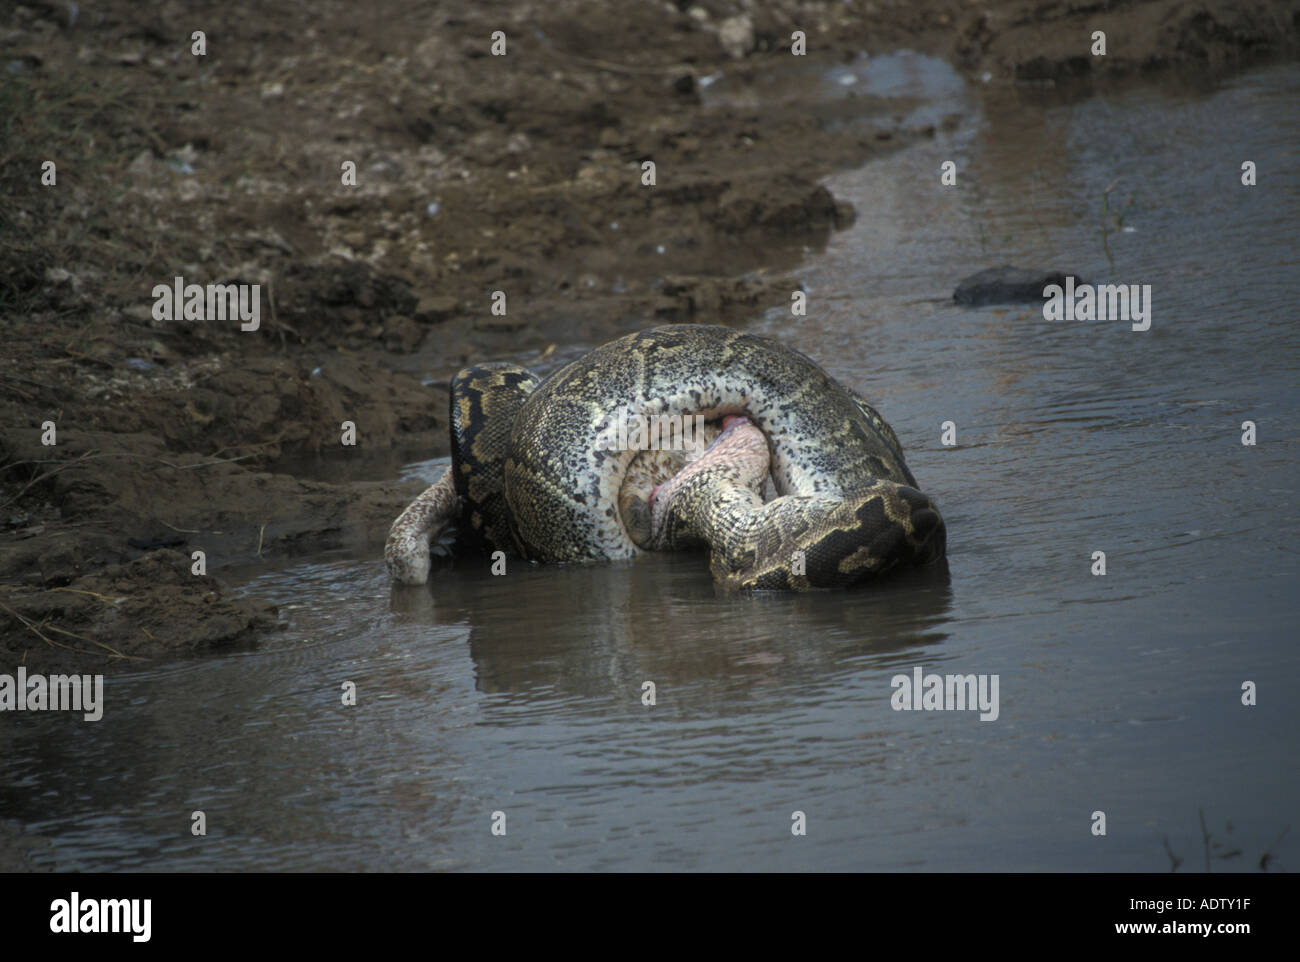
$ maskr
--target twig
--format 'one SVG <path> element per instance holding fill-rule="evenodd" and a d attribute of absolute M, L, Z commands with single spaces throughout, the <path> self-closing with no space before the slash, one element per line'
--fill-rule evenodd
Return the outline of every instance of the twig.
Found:
<path fill-rule="evenodd" d="M 1104 252 L 1109 264 L 1113 265 L 1113 259 L 1108 244 L 1109 195 L 1118 183 L 1118 178 L 1103 191 L 1103 209 L 1101 223 L 1101 227 L 1103 247 Z"/>
<path fill-rule="evenodd" d="M 562 52 L 557 50 L 556 55 L 561 58 L 612 72 L 631 74 L 652 75 L 665 75 L 685 71 L 689 71 L 693 68 L 687 64 L 678 64 L 663 66 L 645 66 L 622 64 Z"/>
<path fill-rule="evenodd" d="M 240 456 L 203 462 L 197 462 L 192 464 L 175 466 L 180 470 L 185 470 L 193 468 L 210 466 L 219 464 L 235 462 L 258 456 L 253 453 L 248 453 Z"/>
<path fill-rule="evenodd" d="M 1198 813 L 1203 837 L 1203 841 L 1205 865 L 1205 870 L 1208 874 L 1210 870 L 1210 861 L 1209 848 L 1210 836 L 1206 827 L 1203 810 L 1198 808 Z"/>
<path fill-rule="evenodd" d="M 80 589 L 75 589 L 68 587 L 56 587 L 48 590 L 55 591 L 63 591 L 88 595 L 102 600 L 107 603 L 116 605 L 120 599 L 113 599 L 98 593 Z"/>
<path fill-rule="evenodd" d="M 103 648 L 119 658 L 135 660 L 147 660 L 136 656 L 128 656 L 121 653 L 105 643 L 97 641 L 57 627 L 51 624 L 46 626 L 51 630 Z"/>
<path fill-rule="evenodd" d="M 185 529 L 174 526 L 166 522 L 160 520 L 160 523 L 169 528 L 175 531 L 185 533 L 192 533 L 196 534 L 203 533 L 199 530 L 195 529 Z"/>
<path fill-rule="evenodd" d="M 72 651 L 78 651 L 78 649 L 54 641 L 50 639 L 40 631 L 36 624 L 2 602 L 0 602 L 0 606 L 13 615 L 45 642 L 50 645 Z"/>
<path fill-rule="evenodd" d="M 113 362 L 103 359 L 80 353 L 73 350 L 65 345 L 64 349 L 67 354 L 74 359 L 86 361 L 104 366 L 113 370 L 116 366 Z"/>
<path fill-rule="evenodd" d="M 247 448 L 264 448 L 273 445 L 279 444 L 287 437 L 288 433 L 287 429 L 268 441 L 245 444 L 240 445 Z M 210 457 L 214 458 L 230 447 L 230 444 L 211 453 Z M 244 457 L 255 456 L 251 453 L 243 456 Z"/>
<path fill-rule="evenodd" d="M 1167 855 L 1171 862 L 1171 873 L 1176 872 L 1182 861 L 1182 858 L 1178 856 L 1171 850 L 1167 837 L 1162 837 L 1162 842 Z"/>
<path fill-rule="evenodd" d="M 5 501 L 0 503 L 0 507 L 4 507 L 18 500 L 26 491 L 39 482 L 47 479 L 67 468 L 80 463 L 90 458 L 92 454 L 88 453 L 83 455 L 75 461 L 65 462 L 58 467 L 34 478 L 25 485 L 14 495 Z"/>
<path fill-rule="evenodd" d="M 135 458 L 152 461 L 176 470 L 186 470 L 239 461 L 258 456 L 253 453 L 222 459 L 203 461 L 185 465 L 177 464 L 157 457 L 126 452 L 105 452 L 91 451 L 82 455 L 75 460 L 60 462 L 56 460 L 45 462 L 15 462 L 4 467 L 6 468 L 25 463 L 56 463 L 61 466 L 31 480 L 13 496 L 4 502 L 0 502 L 0 507 L 6 506 L 16 501 L 32 486 L 67 468 L 100 458 L 116 457 Z"/>
<path fill-rule="evenodd" d="M 1266 848 L 1259 861 L 1259 866 L 1262 871 L 1267 871 L 1269 865 L 1273 859 L 1272 849 L 1284 838 L 1289 831 L 1289 826 L 1286 826 L 1282 831 Z"/>

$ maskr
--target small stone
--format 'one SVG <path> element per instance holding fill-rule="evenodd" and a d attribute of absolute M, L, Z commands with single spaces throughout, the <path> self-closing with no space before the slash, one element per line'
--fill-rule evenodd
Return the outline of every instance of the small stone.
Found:
<path fill-rule="evenodd" d="M 148 148 L 137 154 L 128 167 L 129 172 L 135 174 L 150 174 L 154 166 L 154 158 L 152 153 Z"/>
<path fill-rule="evenodd" d="M 194 163 L 198 158 L 198 151 L 188 142 L 185 146 L 174 151 L 167 157 L 166 164 L 179 174 L 190 175 L 194 173 Z"/>
<path fill-rule="evenodd" d="M 723 48 L 732 59 L 740 59 L 754 49 L 755 33 L 751 18 L 746 14 L 726 18 L 718 27 L 718 37 Z"/>
<path fill-rule="evenodd" d="M 152 305 L 133 305 L 123 310 L 123 314 L 130 319 L 146 322 L 150 322 L 153 320 Z"/>
<path fill-rule="evenodd" d="M 426 323 L 435 323 L 445 320 L 457 312 L 460 303 L 454 296 L 427 296 L 420 299 L 413 313 L 414 320 Z"/>

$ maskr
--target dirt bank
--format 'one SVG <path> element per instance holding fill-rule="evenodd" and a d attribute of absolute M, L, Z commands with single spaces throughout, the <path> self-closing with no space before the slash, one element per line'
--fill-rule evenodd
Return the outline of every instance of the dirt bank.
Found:
<path fill-rule="evenodd" d="M 793 30 L 805 31 L 809 59 L 826 64 L 907 47 L 949 58 L 979 90 L 1017 91 L 1019 85 L 1095 85 L 1181 65 L 1221 67 L 1294 52 L 1300 12 L 1290 3 L 1137 2 L 1118 9 L 1027 2 L 717 3 L 384 3 L 385 15 L 351 4 L 32 3 L 0 11 L 0 264 L 0 323 L 6 333 L 0 373 L 0 663 L 84 670 L 251 642 L 278 622 L 273 608 L 224 590 L 219 571 L 229 564 L 348 544 L 377 553 L 390 521 L 419 486 L 384 482 L 326 483 L 290 471 L 312 452 L 338 463 L 398 450 L 425 457 L 445 451 L 445 378 L 466 361 L 506 356 L 544 362 L 558 344 L 591 343 L 656 321 L 735 321 L 790 300 L 801 256 L 854 217 L 818 179 L 932 133 L 882 109 L 851 125 L 826 123 L 799 103 L 747 108 L 711 106 L 701 94 L 720 73 L 735 87 L 786 64 Z M 263 294 L 259 329 L 241 332 L 239 322 L 155 320 L 153 289 L 180 276 L 189 284 L 256 283 Z M 1107 31 L 1107 56 L 1090 55 L 1094 29 Z M 641 185 L 644 160 L 656 163 L 656 186 Z M 506 314 L 491 312 L 493 291 L 507 294 Z M 496 30 L 506 35 L 506 56 L 490 52 Z M 204 31 L 205 54 L 192 53 L 193 31 Z M 356 445 L 342 444 L 345 421 L 355 424 Z M 206 574 L 194 574 L 195 550 L 205 552 Z M 54 162 L 54 184 L 40 182 L 46 161 Z M 347 162 L 355 165 L 356 186 L 342 183 Z"/>

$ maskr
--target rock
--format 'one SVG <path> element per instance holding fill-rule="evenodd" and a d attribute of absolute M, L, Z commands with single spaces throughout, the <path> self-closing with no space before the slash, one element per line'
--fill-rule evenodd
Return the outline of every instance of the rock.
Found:
<path fill-rule="evenodd" d="M 719 24 L 718 37 L 721 44 L 729 56 L 734 59 L 740 59 L 754 49 L 755 33 L 752 21 L 748 15 L 743 14 L 725 19 Z"/>
<path fill-rule="evenodd" d="M 437 323 L 447 319 L 456 313 L 459 308 L 459 301 L 454 296 L 428 296 L 421 297 L 412 314 L 415 320 L 424 323 Z"/>
<path fill-rule="evenodd" d="M 128 167 L 128 171 L 133 174 L 152 175 L 155 167 L 155 159 L 151 150 L 146 148 L 136 155 L 136 156 Z"/>
<path fill-rule="evenodd" d="M 1015 268 L 1008 265 L 1004 265 L 979 272 L 962 280 L 953 294 L 954 301 L 960 304 L 971 306 L 1005 303 L 1016 303 L 1042 301 L 1044 288 L 1049 285 L 1056 284 L 1064 287 L 1066 274 L 1062 272 L 1036 271 Z M 1076 283 L 1081 283 L 1076 274 Z"/>

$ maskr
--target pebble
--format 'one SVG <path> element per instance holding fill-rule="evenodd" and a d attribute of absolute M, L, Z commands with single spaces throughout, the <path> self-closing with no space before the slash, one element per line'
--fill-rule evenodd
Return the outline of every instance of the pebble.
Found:
<path fill-rule="evenodd" d="M 720 24 L 718 30 L 719 41 L 728 55 L 734 59 L 740 59 L 754 49 L 755 33 L 751 17 L 743 14 L 725 19 Z"/>

